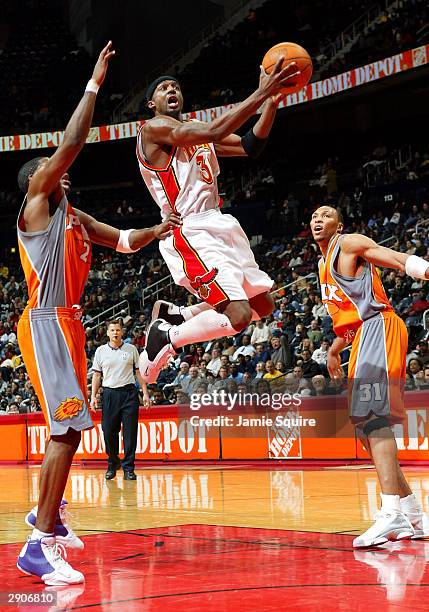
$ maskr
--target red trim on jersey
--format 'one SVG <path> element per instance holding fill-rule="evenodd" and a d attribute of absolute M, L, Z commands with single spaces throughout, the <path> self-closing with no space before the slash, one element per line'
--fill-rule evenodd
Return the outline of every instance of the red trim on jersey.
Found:
<path fill-rule="evenodd" d="M 179 254 L 182 260 L 184 272 L 194 290 L 198 293 L 199 297 L 212 306 L 215 307 L 224 302 L 229 300 L 227 295 L 215 280 L 218 271 L 214 268 L 210 269 L 206 266 L 199 256 L 197 252 L 190 244 L 186 237 L 184 236 L 182 228 L 176 228 L 173 233 L 173 246 Z"/>
<path fill-rule="evenodd" d="M 162 173 L 157 171 L 156 173 L 159 180 L 164 190 L 168 202 L 171 207 L 173 212 L 177 213 L 175 205 L 180 189 L 173 167 L 170 167 L 167 172 Z"/>
<path fill-rule="evenodd" d="M 173 147 L 168 159 L 164 167 L 160 168 L 152 165 L 147 162 L 144 157 L 143 149 L 140 138 L 142 130 L 144 126 L 142 126 L 139 131 L 137 137 L 136 150 L 136 154 L 140 163 L 146 168 L 153 171 L 158 172 L 164 172 L 168 170 L 171 164 L 177 149 L 176 147 Z"/>

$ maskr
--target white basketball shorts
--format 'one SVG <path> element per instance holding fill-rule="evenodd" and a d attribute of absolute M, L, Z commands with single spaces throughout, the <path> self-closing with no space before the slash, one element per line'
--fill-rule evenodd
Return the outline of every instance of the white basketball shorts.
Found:
<path fill-rule="evenodd" d="M 260 270 L 256 262 L 248 239 L 238 221 L 231 214 L 222 214 L 218 208 L 184 218 L 182 227 L 174 230 L 173 235 L 159 243 L 161 253 L 171 273 L 176 284 L 184 287 L 204 301 L 215 307 L 225 301 L 248 300 L 257 295 L 269 291 L 273 284 L 272 279 L 264 272 Z"/>

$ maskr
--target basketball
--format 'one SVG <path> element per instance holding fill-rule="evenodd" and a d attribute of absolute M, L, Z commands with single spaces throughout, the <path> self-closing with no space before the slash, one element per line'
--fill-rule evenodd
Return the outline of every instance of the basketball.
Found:
<path fill-rule="evenodd" d="M 294 61 L 300 74 L 288 81 L 288 85 L 284 92 L 288 94 L 294 93 L 299 91 L 306 86 L 312 76 L 313 68 L 312 61 L 308 53 L 304 48 L 297 44 L 288 42 L 284 42 L 271 47 L 262 60 L 262 66 L 267 74 L 271 73 L 280 57 L 284 57 L 282 68 Z"/>

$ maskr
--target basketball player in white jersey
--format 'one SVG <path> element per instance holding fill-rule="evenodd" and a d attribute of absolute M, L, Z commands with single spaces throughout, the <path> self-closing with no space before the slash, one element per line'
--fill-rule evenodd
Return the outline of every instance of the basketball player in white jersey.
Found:
<path fill-rule="evenodd" d="M 173 76 L 161 76 L 148 86 L 147 93 L 148 106 L 156 115 L 142 126 L 137 139 L 137 155 L 141 174 L 152 196 L 161 209 L 162 219 L 172 212 L 181 217 L 182 225 L 159 248 L 176 284 L 184 287 L 204 301 L 183 309 L 163 301 L 155 304 L 145 350 L 140 356 L 140 369 L 143 379 L 149 383 L 154 383 L 162 366 L 171 354 L 175 354 L 180 348 L 191 343 L 208 341 L 219 337 L 235 335 L 247 327 L 251 320 L 257 320 L 270 314 L 275 306 L 269 291 L 274 283 L 257 265 L 248 240 L 237 220 L 231 215 L 221 213 L 217 182 L 219 171 L 217 156 L 244 156 L 257 157 L 263 150 L 274 121 L 278 102 L 292 78 L 298 74 L 296 63 L 288 64 L 284 69 L 280 58 L 270 76 L 262 71 L 258 89 L 245 100 L 211 123 L 182 120 L 183 98 L 179 83 Z M 264 103 L 259 121 L 242 137 L 233 133 L 257 112 Z"/>

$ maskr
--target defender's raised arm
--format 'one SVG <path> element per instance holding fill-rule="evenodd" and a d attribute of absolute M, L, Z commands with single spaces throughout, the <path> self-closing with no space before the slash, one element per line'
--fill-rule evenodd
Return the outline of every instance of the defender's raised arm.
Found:
<path fill-rule="evenodd" d="M 63 140 L 53 155 L 49 158 L 38 169 L 29 185 L 29 199 L 40 192 L 50 195 L 64 174 L 69 168 L 85 144 L 91 125 L 97 93 L 105 78 L 110 58 L 115 54 L 110 40 L 100 53 L 91 78 L 86 87 L 84 94 L 69 121 L 65 130 Z"/>

